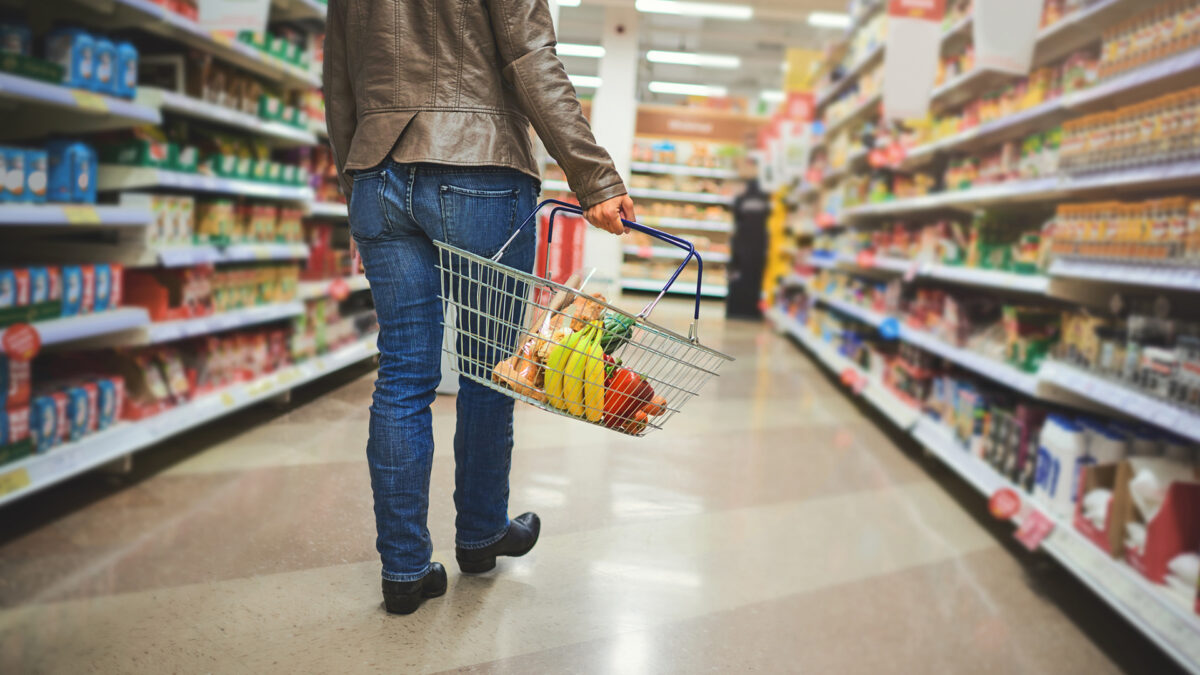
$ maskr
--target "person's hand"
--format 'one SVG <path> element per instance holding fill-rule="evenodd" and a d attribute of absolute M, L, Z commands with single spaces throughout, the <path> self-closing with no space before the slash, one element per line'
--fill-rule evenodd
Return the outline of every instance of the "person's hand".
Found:
<path fill-rule="evenodd" d="M 587 209 L 584 214 L 585 219 L 593 226 L 617 235 L 626 234 L 628 230 L 621 221 L 623 217 L 627 221 L 636 221 L 633 200 L 627 195 L 622 195 L 599 203 Z"/>

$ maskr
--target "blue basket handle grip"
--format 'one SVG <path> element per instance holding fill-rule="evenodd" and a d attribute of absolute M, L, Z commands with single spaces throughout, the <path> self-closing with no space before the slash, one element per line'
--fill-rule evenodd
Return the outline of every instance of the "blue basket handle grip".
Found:
<path fill-rule="evenodd" d="M 622 219 L 622 223 L 630 229 L 644 233 L 676 247 L 686 252 L 683 261 L 671 276 L 657 296 L 637 315 L 641 318 L 646 318 L 663 298 L 693 258 L 696 260 L 698 270 L 695 301 L 694 320 L 699 321 L 703 272 L 703 260 L 692 243 L 678 236 L 634 222 Z M 554 218 L 561 212 L 583 215 L 584 211 L 577 205 L 554 199 L 547 199 L 537 205 L 534 210 L 515 230 L 510 238 L 491 259 L 495 262 L 499 262 L 508 247 L 525 227 L 535 220 L 536 216 L 546 206 L 552 204 L 556 206 L 551 212 L 547 229 L 547 243 L 552 242 Z M 691 339 L 696 340 L 695 327 L 693 322 Z M 546 274 L 549 279 L 548 264 Z"/>

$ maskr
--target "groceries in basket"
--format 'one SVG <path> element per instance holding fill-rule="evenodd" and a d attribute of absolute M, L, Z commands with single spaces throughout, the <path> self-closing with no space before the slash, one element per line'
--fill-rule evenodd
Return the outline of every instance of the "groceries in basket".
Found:
<path fill-rule="evenodd" d="M 667 412 L 667 400 L 656 393 L 646 378 L 621 364 L 614 354 L 631 336 L 636 321 L 635 317 L 604 308 L 605 298 L 597 292 L 591 296 L 577 295 L 561 289 L 531 323 L 529 334 L 514 355 L 497 364 L 491 373 L 493 381 L 537 402 L 582 419 L 633 435 L 641 434 L 654 418 Z"/>

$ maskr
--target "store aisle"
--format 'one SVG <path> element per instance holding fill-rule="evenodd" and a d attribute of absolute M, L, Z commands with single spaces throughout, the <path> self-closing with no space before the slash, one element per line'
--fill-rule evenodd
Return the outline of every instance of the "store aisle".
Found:
<path fill-rule="evenodd" d="M 433 478 L 431 522 L 436 552 L 451 573 L 449 593 L 409 617 L 388 616 L 381 608 L 368 476 L 363 456 L 371 372 L 313 391 L 286 412 L 256 409 L 138 458 L 142 480 L 119 490 L 95 475 L 40 494 L 6 509 L 0 531 L 0 672 L 432 672 L 465 668 L 472 672 L 968 672 L 1169 672 L 1170 665 L 1067 573 L 1012 551 L 1007 530 L 984 520 L 982 502 L 935 468 L 901 449 L 846 399 L 794 345 L 759 325 L 708 323 L 705 340 L 739 358 L 667 431 L 638 441 L 521 407 L 511 501 L 513 513 L 536 509 L 545 523 L 540 544 L 528 558 L 503 561 L 495 574 L 465 579 L 453 564 L 452 457 L 448 449 L 454 402 L 440 398 L 435 409 L 439 447 Z"/>

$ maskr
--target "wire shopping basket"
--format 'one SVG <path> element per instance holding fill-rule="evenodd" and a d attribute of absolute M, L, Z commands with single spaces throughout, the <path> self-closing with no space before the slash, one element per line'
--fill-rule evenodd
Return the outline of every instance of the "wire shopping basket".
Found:
<path fill-rule="evenodd" d="M 445 309 L 445 350 L 450 356 L 454 371 L 474 381 L 546 411 L 572 417 L 637 437 L 665 425 L 731 357 L 701 345 L 697 335 L 703 262 L 692 244 L 681 238 L 626 220 L 625 225 L 686 251 L 683 262 L 652 301 L 638 314 L 633 316 L 596 295 L 586 296 L 573 284 L 560 284 L 500 263 L 507 248 L 547 204 L 553 204 L 547 229 L 547 242 L 552 240 L 555 217 L 560 213 L 583 214 L 578 206 L 555 200 L 542 201 L 492 259 L 482 257 L 442 242 L 434 242 L 440 251 L 441 296 Z M 694 317 L 688 338 L 647 321 L 651 313 L 693 258 L 698 268 Z"/>

